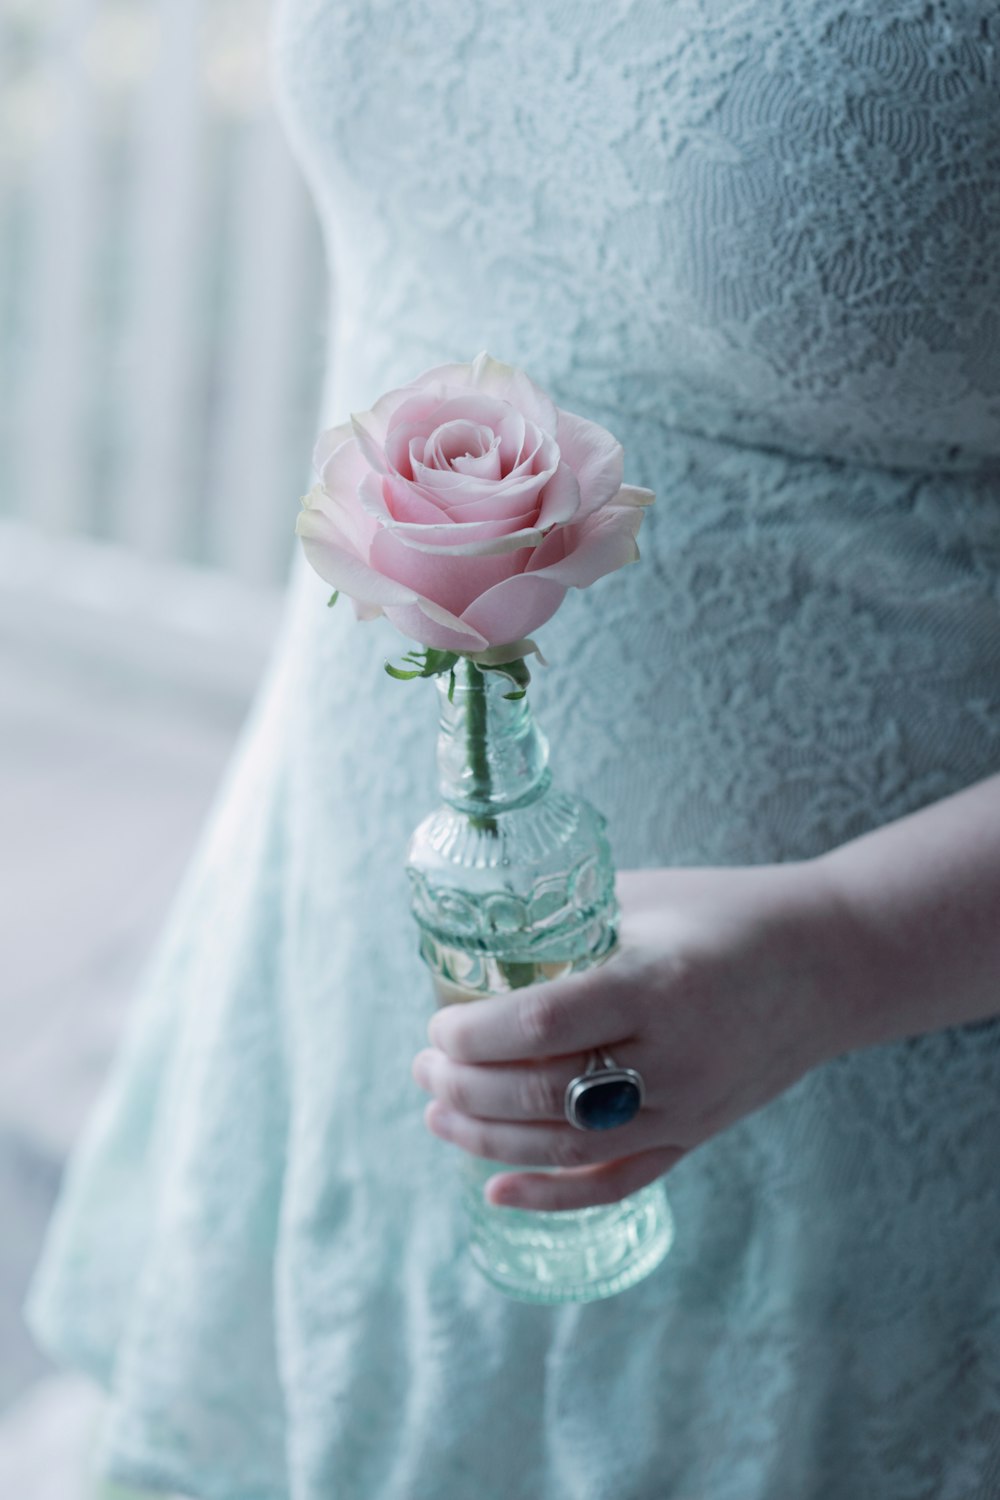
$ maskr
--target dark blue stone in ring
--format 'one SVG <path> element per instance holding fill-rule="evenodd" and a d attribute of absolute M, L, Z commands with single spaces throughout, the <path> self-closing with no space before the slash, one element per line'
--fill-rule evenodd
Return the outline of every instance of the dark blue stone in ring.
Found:
<path fill-rule="evenodd" d="M 570 1123 L 580 1130 L 608 1130 L 627 1123 L 634 1118 L 643 1104 L 644 1090 L 642 1077 L 635 1069 L 618 1066 L 610 1053 L 599 1049 L 591 1054 L 586 1072 L 572 1079 L 567 1087 L 565 1098 L 565 1114 Z"/>
<path fill-rule="evenodd" d="M 576 1123 L 588 1130 L 607 1130 L 627 1123 L 638 1114 L 641 1102 L 640 1090 L 631 1079 L 612 1078 L 589 1081 L 576 1092 L 572 1105 Z"/>

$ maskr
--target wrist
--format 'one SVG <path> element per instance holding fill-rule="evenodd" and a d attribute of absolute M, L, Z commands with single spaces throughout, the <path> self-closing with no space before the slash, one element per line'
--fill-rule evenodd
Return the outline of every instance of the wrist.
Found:
<path fill-rule="evenodd" d="M 866 957 L 867 937 L 859 923 L 849 887 L 839 866 L 824 855 L 784 867 L 793 883 L 789 909 L 795 927 L 799 977 L 803 991 L 803 1015 L 810 1066 L 820 1064 L 878 1040 L 867 1036 L 864 1023 L 872 1010 L 865 990 L 865 971 L 874 965 L 874 956 Z"/>
<path fill-rule="evenodd" d="M 842 858 L 839 848 L 807 862 L 816 900 L 822 908 L 822 941 L 818 957 L 823 969 L 820 985 L 824 1015 L 822 1031 L 829 1059 L 891 1039 L 877 998 L 885 992 L 883 978 L 888 956 L 882 951 L 877 923 L 873 924 L 866 910 L 862 891 L 854 879 L 850 861 Z"/>
<path fill-rule="evenodd" d="M 837 959 L 838 1011 L 843 1018 L 844 1050 L 889 1042 L 996 1016 L 1000 1007 L 997 979 L 1000 967 L 1000 776 L 995 776 L 839 846 L 815 861 L 829 892 L 842 933 L 842 949 Z"/>

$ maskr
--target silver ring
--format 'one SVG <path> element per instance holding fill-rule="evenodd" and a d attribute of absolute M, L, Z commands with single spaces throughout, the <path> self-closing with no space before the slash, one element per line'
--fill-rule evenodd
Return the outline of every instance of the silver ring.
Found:
<path fill-rule="evenodd" d="M 607 1130 L 626 1124 L 640 1111 L 645 1095 L 645 1087 L 640 1073 L 636 1069 L 619 1067 L 608 1051 L 596 1050 L 589 1057 L 585 1072 L 571 1080 L 566 1089 L 564 1105 L 566 1117 L 571 1125 L 582 1130 Z"/>

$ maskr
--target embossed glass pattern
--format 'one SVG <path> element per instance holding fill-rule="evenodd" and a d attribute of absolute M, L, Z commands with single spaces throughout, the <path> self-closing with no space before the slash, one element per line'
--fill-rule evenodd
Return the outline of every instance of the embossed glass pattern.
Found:
<path fill-rule="evenodd" d="M 555 789 L 548 768 L 548 745 L 534 722 L 526 697 L 512 702 L 510 679 L 460 661 L 450 697 L 448 677 L 440 677 L 439 787 L 445 802 L 416 828 L 406 861 L 422 956 L 430 968 L 439 1004 L 464 1003 L 598 964 L 614 950 L 617 914 L 613 868 L 603 818 L 586 800 Z M 662 1183 L 655 1183 L 615 1205 L 561 1213 L 536 1213 L 492 1206 L 483 1198 L 483 1184 L 501 1168 L 496 1162 L 462 1156 L 463 1194 L 471 1255 L 482 1272 L 499 1287 L 522 1300 L 550 1303 L 597 1300 L 627 1289 L 655 1268 L 669 1251 L 674 1224 Z"/>

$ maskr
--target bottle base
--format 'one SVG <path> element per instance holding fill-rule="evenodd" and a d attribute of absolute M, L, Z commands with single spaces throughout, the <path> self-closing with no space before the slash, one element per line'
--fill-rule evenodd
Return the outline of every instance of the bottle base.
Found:
<path fill-rule="evenodd" d="M 674 1237 L 674 1222 L 663 1184 L 658 1181 L 614 1205 L 569 1212 L 538 1213 L 491 1206 L 482 1197 L 482 1184 L 499 1170 L 497 1163 L 468 1162 L 466 1194 L 470 1223 L 470 1254 L 481 1273 L 497 1288 L 514 1299 L 535 1304 L 581 1303 L 609 1298 L 632 1287 L 656 1269 L 670 1251 Z"/>

